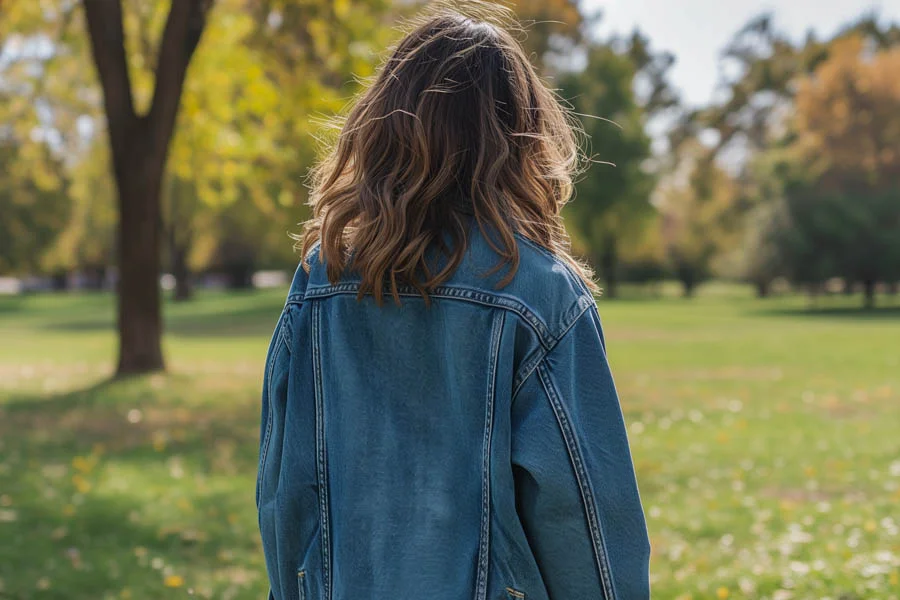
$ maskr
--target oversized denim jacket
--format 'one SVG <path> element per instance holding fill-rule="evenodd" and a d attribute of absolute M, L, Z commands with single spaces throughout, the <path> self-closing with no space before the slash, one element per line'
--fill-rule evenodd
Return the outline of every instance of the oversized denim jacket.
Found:
<path fill-rule="evenodd" d="M 621 411 L 608 363 L 598 314 L 592 294 L 560 259 L 519 237 L 521 262 L 512 284 L 496 289 L 503 272 L 488 275 L 498 258 L 475 228 L 463 263 L 450 280 L 432 292 L 430 307 L 414 289 L 403 289 L 401 306 L 388 301 L 380 308 L 370 296 L 357 301 L 358 281 L 351 275 L 331 285 L 314 250 L 309 274 L 298 268 L 269 349 L 264 380 L 257 500 L 261 537 L 274 600 L 641 600 L 649 597 L 648 569 L 649 543 Z"/>

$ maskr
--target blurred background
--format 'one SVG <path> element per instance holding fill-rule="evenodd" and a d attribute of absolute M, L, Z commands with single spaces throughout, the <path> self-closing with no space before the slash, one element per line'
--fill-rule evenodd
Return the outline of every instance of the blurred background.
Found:
<path fill-rule="evenodd" d="M 900 590 L 900 0 L 765 3 L 752 0 L 524 0 L 510 3 L 525 27 L 520 37 L 545 78 L 579 114 L 594 164 L 581 179 L 565 217 L 577 251 L 594 265 L 604 293 L 599 299 L 651 533 L 654 598 L 898 599 Z M 263 598 L 268 590 L 252 498 L 257 465 L 259 398 L 265 350 L 298 259 L 289 236 L 308 215 L 305 176 L 329 134 L 326 121 L 343 110 L 420 2 L 376 0 L 1 0 L 0 5 L 0 598 Z"/>

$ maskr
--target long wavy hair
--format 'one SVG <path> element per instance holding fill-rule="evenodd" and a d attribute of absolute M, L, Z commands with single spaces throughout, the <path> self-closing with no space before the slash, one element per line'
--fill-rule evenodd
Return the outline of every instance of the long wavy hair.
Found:
<path fill-rule="evenodd" d="M 310 202 L 313 213 L 297 243 L 304 257 L 320 241 L 319 257 L 326 265 L 329 279 L 336 283 L 347 268 L 360 275 L 359 298 L 371 293 L 380 305 L 387 290 L 398 303 L 400 286 L 411 285 L 424 296 L 451 276 L 466 252 L 468 228 L 473 217 L 499 259 L 494 271 L 507 269 L 498 287 L 509 284 L 519 265 L 516 232 L 565 260 L 590 288 L 595 289 L 590 270 L 571 255 L 569 240 L 559 213 L 573 193 L 573 176 L 581 165 L 576 120 L 541 80 L 509 28 L 509 13 L 493 4 L 469 4 L 466 15 L 444 5 L 413 23 L 414 27 L 401 40 L 343 120 L 336 143 L 312 172 Z M 427 258 L 436 247 L 444 255 L 439 268 Z"/>

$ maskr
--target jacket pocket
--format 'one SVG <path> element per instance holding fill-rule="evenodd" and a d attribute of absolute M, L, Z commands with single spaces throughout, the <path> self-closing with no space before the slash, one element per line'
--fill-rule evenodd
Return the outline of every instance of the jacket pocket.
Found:
<path fill-rule="evenodd" d="M 506 587 L 505 589 L 507 596 L 507 600 L 525 600 L 525 593 L 511 587 Z"/>
<path fill-rule="evenodd" d="M 298 583 L 298 600 L 306 600 L 307 595 L 305 586 L 306 586 L 306 571 L 302 569 L 298 571 L 297 575 Z"/>

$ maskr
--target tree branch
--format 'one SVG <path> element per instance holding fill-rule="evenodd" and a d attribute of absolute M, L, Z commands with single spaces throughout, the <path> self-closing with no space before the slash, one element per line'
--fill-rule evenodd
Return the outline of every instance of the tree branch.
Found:
<path fill-rule="evenodd" d="M 125 48 L 122 9 L 120 0 L 83 0 L 83 3 L 94 63 L 96 67 L 103 91 L 105 109 L 113 156 L 116 161 L 125 151 L 128 138 L 136 118 L 133 102 L 131 84 L 128 72 Z"/>
<path fill-rule="evenodd" d="M 206 23 L 207 15 L 213 0 L 178 0 L 172 2 L 160 44 L 158 57 L 156 63 L 156 83 L 149 113 L 147 117 L 149 128 L 153 137 L 153 150 L 164 152 L 174 127 L 186 73 L 191 58 L 199 42 Z"/>

